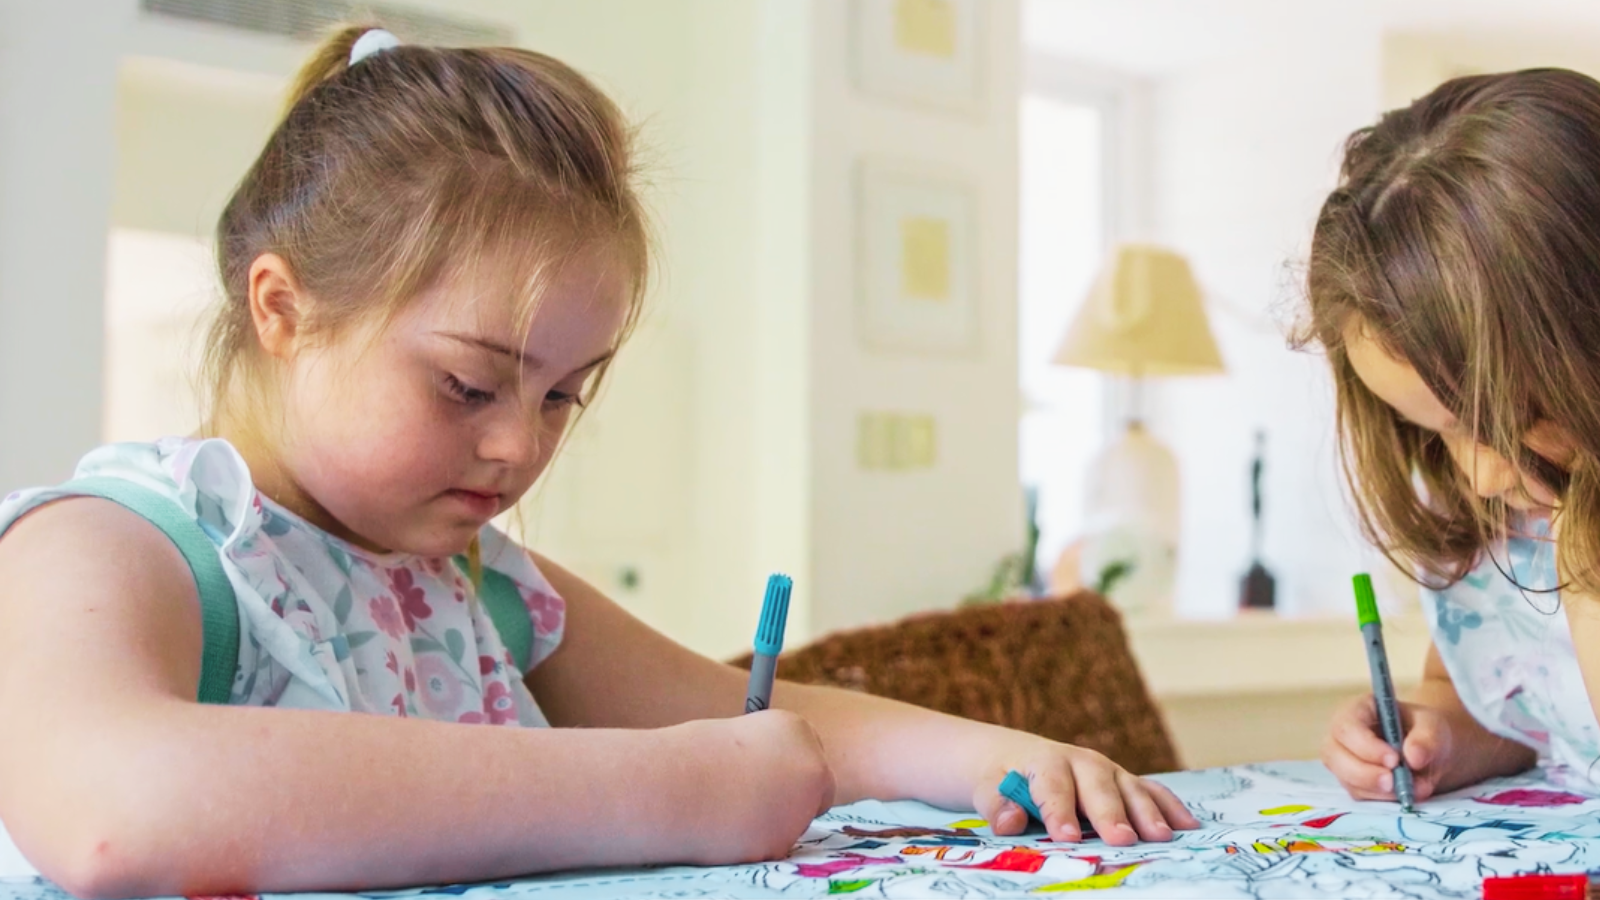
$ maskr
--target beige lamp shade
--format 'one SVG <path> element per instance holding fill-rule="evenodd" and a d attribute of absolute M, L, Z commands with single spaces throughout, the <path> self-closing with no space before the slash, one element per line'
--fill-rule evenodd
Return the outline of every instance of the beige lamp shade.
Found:
<path fill-rule="evenodd" d="M 1052 359 L 1056 364 L 1136 376 L 1173 376 L 1224 373 L 1225 369 L 1207 319 L 1200 290 L 1184 257 L 1170 250 L 1149 244 L 1123 244 L 1114 249 Z"/>

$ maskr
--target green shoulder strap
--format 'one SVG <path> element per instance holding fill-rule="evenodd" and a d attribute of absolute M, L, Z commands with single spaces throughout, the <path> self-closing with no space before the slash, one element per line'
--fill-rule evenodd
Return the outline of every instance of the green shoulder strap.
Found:
<path fill-rule="evenodd" d="M 125 480 L 111 477 L 84 477 L 67 482 L 60 489 L 76 495 L 92 496 L 115 502 L 144 518 L 163 532 L 182 554 L 194 578 L 201 606 L 203 633 L 202 665 L 198 693 L 198 702 L 224 705 L 229 702 L 238 662 L 240 639 L 239 615 L 233 588 L 219 560 L 219 548 L 206 535 L 195 520 L 186 514 L 176 503 L 156 492 Z"/>
<path fill-rule="evenodd" d="M 482 582 L 478 589 L 478 596 L 500 636 L 502 642 L 511 653 L 514 661 L 521 672 L 526 673 L 531 663 L 532 655 L 533 629 L 530 614 L 514 582 L 502 573 L 485 566 L 482 570 Z M 470 573 L 470 563 L 465 555 L 455 557 L 455 563 L 463 573 Z"/>

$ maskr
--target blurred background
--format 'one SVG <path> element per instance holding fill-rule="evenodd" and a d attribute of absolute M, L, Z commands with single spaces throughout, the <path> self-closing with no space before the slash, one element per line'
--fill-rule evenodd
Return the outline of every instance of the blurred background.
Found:
<path fill-rule="evenodd" d="M 1584 0 L 424 0 L 359 5 L 332 0 L 0 0 L 0 491 L 66 479 L 76 458 L 100 442 L 191 432 L 199 418 L 190 379 L 203 315 L 216 296 L 209 237 L 224 201 L 276 123 L 289 77 L 327 24 L 368 10 L 407 40 L 445 44 L 511 43 L 557 56 L 600 82 L 639 124 L 659 242 L 659 273 L 644 326 L 552 472 L 509 526 L 671 636 L 718 658 L 747 647 L 765 574 L 780 569 L 798 576 L 793 641 L 977 600 L 1109 585 L 1082 557 L 1104 511 L 1128 506 L 1090 491 L 1113 484 L 1096 462 L 1135 416 L 1160 454 L 1134 485 L 1171 485 L 1146 498 L 1171 569 L 1127 618 L 1133 648 L 1190 764 L 1309 753 L 1327 706 L 1365 678 L 1349 610 L 1348 575 L 1380 564 L 1357 538 L 1339 482 L 1329 387 L 1316 354 L 1289 351 L 1282 333 L 1299 305 L 1298 266 L 1348 133 L 1454 75 L 1548 64 L 1600 71 L 1600 5 Z M 1070 327 L 1089 327 L 1091 288 L 1126 245 L 1156 244 L 1185 260 L 1200 311 L 1164 337 L 1214 349 L 1215 361 L 1170 378 L 1154 363 L 1088 365 L 1058 352 Z M 1415 671 L 1426 638 L 1401 578 L 1389 578 L 1385 600 L 1398 618 L 1397 671 Z M 1239 617 L 1241 578 L 1254 560 L 1275 580 L 1272 614 Z M 1102 281 L 1101 313 L 1142 309 L 1139 275 Z M 1217 715 L 1249 706 L 1257 724 L 1217 733 Z M 1259 458 L 1259 529 L 1253 529 L 1252 476 Z"/>

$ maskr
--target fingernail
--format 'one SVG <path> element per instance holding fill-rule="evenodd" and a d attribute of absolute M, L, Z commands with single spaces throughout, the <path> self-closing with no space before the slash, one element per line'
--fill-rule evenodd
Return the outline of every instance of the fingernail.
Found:
<path fill-rule="evenodd" d="M 1388 792 L 1393 790 L 1393 779 L 1392 774 L 1385 774 L 1380 777 L 1379 786 L 1382 791 Z"/>
<path fill-rule="evenodd" d="M 1157 840 L 1170 841 L 1174 835 L 1173 829 L 1164 823 L 1157 823 L 1152 829 L 1152 833 L 1155 835 Z"/>

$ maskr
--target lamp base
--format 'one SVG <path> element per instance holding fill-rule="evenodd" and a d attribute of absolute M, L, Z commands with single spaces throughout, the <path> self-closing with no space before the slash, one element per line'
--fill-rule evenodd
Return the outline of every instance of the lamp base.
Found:
<path fill-rule="evenodd" d="M 1126 614 L 1147 615 L 1163 613 L 1170 604 L 1175 582 L 1179 512 L 1178 471 L 1175 456 L 1137 422 L 1130 423 L 1121 438 L 1103 450 L 1090 467 L 1084 541 L 1080 564 L 1081 583 L 1105 596 Z"/>

